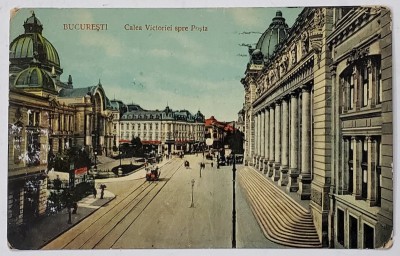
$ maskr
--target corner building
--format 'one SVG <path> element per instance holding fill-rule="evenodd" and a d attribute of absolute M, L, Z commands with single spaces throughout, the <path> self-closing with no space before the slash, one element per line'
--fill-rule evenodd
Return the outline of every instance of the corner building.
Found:
<path fill-rule="evenodd" d="M 374 8 L 334 8 L 333 13 L 333 30 L 327 39 L 327 44 L 332 54 L 332 62 L 329 66 L 331 71 L 332 91 L 332 156 L 331 169 L 332 167 L 330 226 L 331 243 L 336 247 L 355 248 L 370 248 L 381 247 L 389 240 L 393 226 L 393 175 L 392 164 L 393 160 L 392 89 L 392 38 L 390 28 L 390 12 L 386 9 L 378 7 Z"/>
<path fill-rule="evenodd" d="M 94 157 L 94 153 L 110 155 L 112 151 L 113 137 L 112 122 L 113 118 L 118 112 L 113 109 L 100 82 L 94 86 L 79 88 L 74 88 L 71 75 L 66 83 L 59 80 L 63 72 L 56 48 L 43 35 L 43 25 L 34 13 L 23 24 L 24 32 L 10 42 L 9 69 L 8 148 L 8 201 L 7 210 L 9 234 L 18 230 L 18 225 L 27 224 L 46 214 L 47 202 L 47 181 L 48 165 L 57 154 L 61 154 L 70 147 L 77 146 L 85 150 Z"/>
<path fill-rule="evenodd" d="M 140 138 L 143 144 L 153 146 L 159 154 L 170 154 L 178 151 L 189 152 L 194 152 L 200 150 L 200 145 L 204 144 L 204 122 L 205 124 L 204 116 L 199 110 L 196 114 L 192 114 L 187 110 L 173 110 L 167 105 L 164 110 L 147 110 L 136 104 L 128 104 L 126 112 L 121 115 L 119 131 L 120 131 L 118 145 L 125 142 L 129 142 L 136 137 Z"/>
<path fill-rule="evenodd" d="M 379 8 L 350 7 L 346 8 L 305 8 L 289 29 L 279 10 L 270 26 L 262 36 L 254 49 L 249 49 L 250 59 L 242 82 L 245 89 L 245 152 L 246 162 L 275 182 L 275 186 L 283 186 L 289 195 L 298 197 L 308 203 L 319 238 L 324 247 L 366 248 L 380 247 L 389 239 L 393 225 L 392 175 L 391 171 L 392 157 L 391 70 L 391 35 L 388 31 L 389 17 L 386 10 Z"/>

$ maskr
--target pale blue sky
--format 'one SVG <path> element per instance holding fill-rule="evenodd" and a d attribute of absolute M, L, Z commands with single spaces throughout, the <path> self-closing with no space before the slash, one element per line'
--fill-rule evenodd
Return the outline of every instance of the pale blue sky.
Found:
<path fill-rule="evenodd" d="M 126 103 L 136 103 L 147 109 L 163 109 L 167 104 L 174 109 L 187 109 L 193 113 L 200 109 L 206 117 L 213 115 L 220 121 L 235 120 L 244 100 L 244 90 L 240 80 L 243 76 L 248 60 L 247 47 L 239 46 L 241 44 L 254 44 L 269 25 L 277 10 L 281 10 L 287 22 L 291 27 L 302 8 L 218 8 L 196 9 L 32 9 L 19 9 L 10 22 L 10 41 L 23 32 L 23 22 L 35 11 L 36 16 L 44 26 L 43 35 L 52 43 L 59 53 L 61 65 L 64 71 L 61 80 L 66 81 L 69 74 L 73 76 L 74 88 L 96 85 L 100 79 L 108 97 L 122 100 Z M 190 26 L 194 25 L 201 27 L 206 26 L 208 31 L 201 32 L 195 31 L 182 32 L 146 31 L 145 24 L 154 25 Z M 107 24 L 107 31 L 70 31 L 64 30 L 63 24 L 76 24 L 80 23 L 96 23 Z M 125 24 L 142 26 L 143 31 L 128 31 L 124 29 Z M 241 34 L 248 31 L 260 33 Z"/>

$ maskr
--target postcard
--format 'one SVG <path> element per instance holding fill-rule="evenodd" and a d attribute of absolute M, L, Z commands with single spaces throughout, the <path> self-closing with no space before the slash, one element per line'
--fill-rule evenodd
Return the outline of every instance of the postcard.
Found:
<path fill-rule="evenodd" d="M 354 6 L 145 8 L 65 8 L 25 7 L 12 9 L 10 14 L 9 45 L 7 216 L 7 239 L 9 250 L 152 249 L 369 249 L 391 248 L 394 228 L 393 127 L 392 11 L 386 6 Z"/>

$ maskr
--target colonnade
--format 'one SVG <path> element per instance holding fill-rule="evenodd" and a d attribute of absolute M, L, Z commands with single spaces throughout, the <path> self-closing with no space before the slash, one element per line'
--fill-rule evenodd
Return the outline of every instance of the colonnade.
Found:
<path fill-rule="evenodd" d="M 312 172 L 312 150 L 311 135 L 312 130 L 311 87 L 306 85 L 289 93 L 284 96 L 277 99 L 261 109 L 255 112 L 254 120 L 255 122 L 255 137 L 254 135 L 255 151 L 253 157 L 253 166 L 262 172 L 274 181 L 277 181 L 279 186 L 285 186 L 288 192 L 297 192 L 302 199 L 310 199 Z"/>

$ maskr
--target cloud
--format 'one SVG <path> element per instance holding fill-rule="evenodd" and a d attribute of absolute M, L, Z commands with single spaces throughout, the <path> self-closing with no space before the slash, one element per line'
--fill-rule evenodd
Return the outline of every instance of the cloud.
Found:
<path fill-rule="evenodd" d="M 260 23 L 258 12 L 256 8 L 232 8 L 230 11 L 232 14 L 233 19 L 235 23 L 239 26 L 247 27 L 250 28 L 254 27 L 258 27 Z"/>
<path fill-rule="evenodd" d="M 148 50 L 148 54 L 156 57 L 163 57 L 165 58 L 173 56 L 173 52 L 169 51 L 171 50 L 161 49 L 153 49 L 149 51 Z"/>
<path fill-rule="evenodd" d="M 123 47 L 120 41 L 116 39 L 113 35 L 106 33 L 99 32 L 95 31 L 90 31 L 81 34 L 80 41 L 85 47 L 93 47 L 102 48 L 103 50 L 102 52 L 100 49 L 99 53 L 104 52 L 107 56 L 108 57 L 121 57 L 122 55 L 122 51 Z"/>
<path fill-rule="evenodd" d="M 85 30 L 83 31 L 77 31 L 80 36 L 78 40 L 83 47 L 96 48 L 101 48 L 100 52 L 104 53 L 108 57 L 122 57 L 122 52 L 123 46 L 119 40 L 111 33 L 107 30 L 102 30 L 98 31 L 92 30 Z M 71 22 L 75 22 L 79 21 L 79 24 L 101 24 L 105 23 L 94 19 L 91 9 L 80 9 L 72 13 L 68 18 L 69 18 Z"/>

